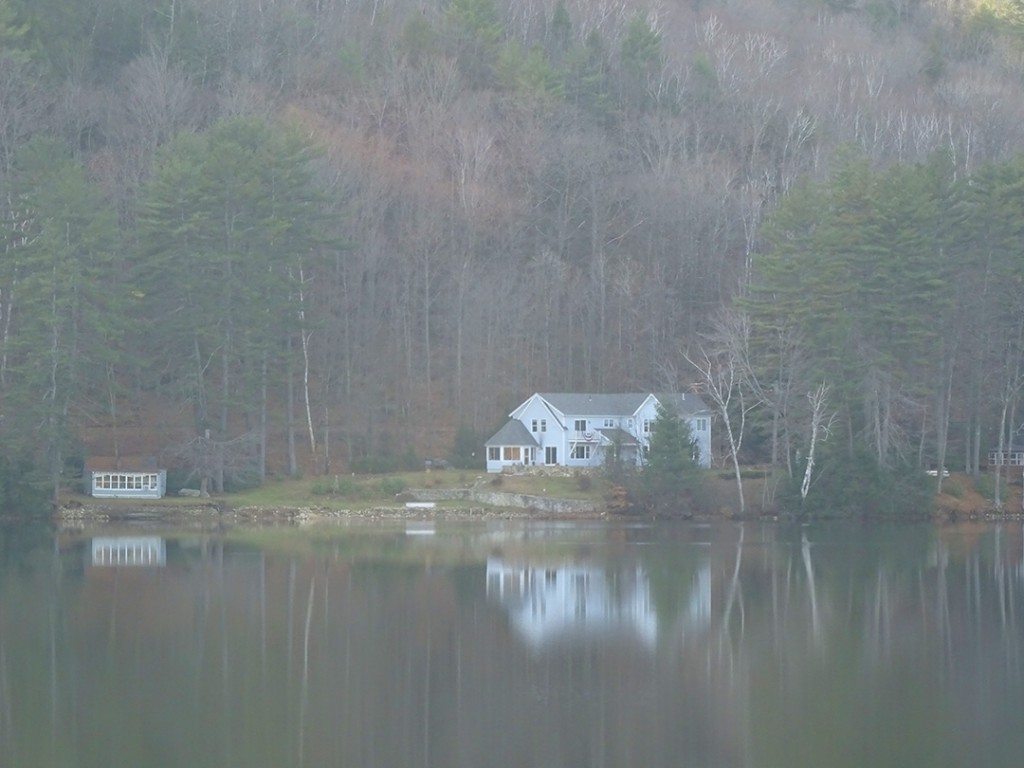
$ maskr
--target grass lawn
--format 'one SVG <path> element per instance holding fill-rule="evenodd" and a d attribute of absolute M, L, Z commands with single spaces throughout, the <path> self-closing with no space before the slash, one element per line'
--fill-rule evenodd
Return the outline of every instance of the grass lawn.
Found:
<path fill-rule="evenodd" d="M 270 480 L 261 487 L 227 495 L 225 499 L 235 506 L 286 507 L 313 506 L 334 509 L 355 509 L 394 504 L 396 494 L 414 488 L 451 489 L 475 487 L 487 490 L 574 499 L 599 500 L 607 493 L 608 483 L 602 478 L 557 477 L 551 476 L 488 476 L 484 471 L 462 470 L 400 472 L 377 475 L 342 475 L 286 480 Z M 442 506 L 459 506 L 456 501 Z"/>

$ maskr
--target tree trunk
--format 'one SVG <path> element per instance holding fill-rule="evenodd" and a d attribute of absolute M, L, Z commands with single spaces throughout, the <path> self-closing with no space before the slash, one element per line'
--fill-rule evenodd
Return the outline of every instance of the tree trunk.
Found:
<path fill-rule="evenodd" d="M 295 434 L 295 417 L 294 378 L 292 364 L 292 340 L 289 335 L 287 343 L 286 402 L 286 423 L 288 458 L 288 468 L 289 476 L 293 478 L 298 475 Z"/>
<path fill-rule="evenodd" d="M 944 372 L 944 379 L 938 399 L 938 417 L 936 427 L 937 451 L 937 473 L 936 493 L 942 492 L 948 441 L 948 430 L 953 379 L 953 363 L 951 359 L 946 361 L 947 368 Z"/>
<path fill-rule="evenodd" d="M 259 474 L 260 484 L 266 480 L 268 429 L 268 414 L 267 353 L 263 352 L 261 364 L 261 393 L 259 427 L 259 445 L 258 449 Z"/>

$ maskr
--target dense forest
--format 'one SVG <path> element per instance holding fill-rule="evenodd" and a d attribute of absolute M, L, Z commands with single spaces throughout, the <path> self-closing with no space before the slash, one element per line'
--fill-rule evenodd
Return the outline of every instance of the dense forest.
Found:
<path fill-rule="evenodd" d="M 771 463 L 785 477 L 810 479 L 814 453 L 881 472 L 930 465 L 980 471 L 986 451 L 1010 439 L 1024 375 L 1024 8 L 1016 1 L 948 4 L 897 0 L 698 0 L 686 3 L 592 0 L 0 0 L 0 211 L 5 227 L 0 268 L 0 429 L 7 480 L 37 468 L 52 488 L 74 474 L 86 452 L 164 452 L 198 468 L 216 454 L 235 483 L 277 474 L 339 472 L 368 457 L 447 455 L 457 434 L 482 437 L 532 391 L 699 388 L 719 410 L 720 461 Z"/>

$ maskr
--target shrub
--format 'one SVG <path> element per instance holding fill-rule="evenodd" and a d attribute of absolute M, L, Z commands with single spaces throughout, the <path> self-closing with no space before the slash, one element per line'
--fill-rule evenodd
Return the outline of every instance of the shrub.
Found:
<path fill-rule="evenodd" d="M 406 482 L 400 478 L 394 477 L 387 477 L 382 479 L 379 486 L 382 494 L 392 496 L 399 494 L 406 490 L 407 486 Z"/>
<path fill-rule="evenodd" d="M 470 469 L 485 468 L 483 441 L 472 428 L 467 425 L 460 425 L 456 431 L 453 448 L 450 457 L 450 462 L 453 467 L 464 469 Z"/>
<path fill-rule="evenodd" d="M 872 453 L 860 448 L 851 454 L 843 450 L 835 450 L 823 455 L 806 499 L 801 504 L 800 489 L 803 473 L 801 466 L 791 480 L 780 488 L 777 500 L 781 509 L 790 513 L 845 516 L 868 515 L 895 517 L 926 514 L 930 509 L 932 502 L 932 485 L 929 478 L 918 468 L 908 464 L 886 467 L 880 466 Z"/>
<path fill-rule="evenodd" d="M 578 490 L 586 492 L 592 488 L 593 482 L 591 477 L 586 474 L 579 474 L 576 479 Z"/>
<path fill-rule="evenodd" d="M 975 478 L 975 487 L 977 492 L 989 500 L 994 499 L 995 493 L 995 477 L 989 474 L 985 474 Z M 1004 473 L 1003 481 L 1005 486 L 1006 478 Z"/>
<path fill-rule="evenodd" d="M 495 475 L 490 481 L 490 485 L 494 487 L 501 487 L 503 484 L 503 479 L 501 475 Z"/>
<path fill-rule="evenodd" d="M 957 499 L 963 498 L 965 494 L 965 489 L 959 480 L 950 478 L 944 481 L 943 486 L 943 492 Z"/>
<path fill-rule="evenodd" d="M 352 471 L 358 474 L 384 474 L 396 471 L 400 468 L 398 460 L 394 456 L 374 455 L 370 455 L 352 459 L 351 464 Z"/>
<path fill-rule="evenodd" d="M 364 493 L 364 490 L 352 477 L 335 475 L 331 480 L 319 480 L 314 482 L 311 488 L 311 492 L 315 495 L 330 496 L 335 496 L 348 499 L 361 497 Z"/>
<path fill-rule="evenodd" d="M 402 454 L 399 462 L 401 469 L 408 471 L 416 471 L 423 468 L 423 463 L 410 445 Z"/>
<path fill-rule="evenodd" d="M 316 496 L 328 496 L 335 493 L 333 483 L 322 480 L 316 480 L 311 486 L 311 493 Z"/>

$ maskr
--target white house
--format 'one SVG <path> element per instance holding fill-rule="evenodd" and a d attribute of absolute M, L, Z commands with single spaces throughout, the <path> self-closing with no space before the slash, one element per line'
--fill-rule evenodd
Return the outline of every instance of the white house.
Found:
<path fill-rule="evenodd" d="M 536 393 L 510 413 L 510 420 L 485 443 L 487 472 L 499 472 L 507 468 L 535 466 L 598 467 L 611 455 L 641 464 L 647 451 L 659 403 L 674 410 L 688 423 L 699 450 L 698 460 L 701 466 L 710 467 L 711 412 L 700 397 L 691 393 L 622 393 L 618 394 Z"/>

